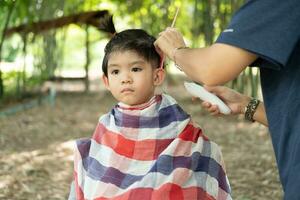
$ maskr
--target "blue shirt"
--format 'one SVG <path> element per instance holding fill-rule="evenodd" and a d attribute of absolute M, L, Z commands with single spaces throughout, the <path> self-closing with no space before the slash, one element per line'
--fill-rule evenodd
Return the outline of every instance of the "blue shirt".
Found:
<path fill-rule="evenodd" d="M 239 10 L 234 16 L 228 28 L 222 32 L 216 42 L 223 43 L 242 48 L 258 55 L 260 57 L 251 65 L 260 67 L 262 89 L 273 146 L 279 171 L 280 177 L 284 192 L 284 199 L 289 200 L 300 200 L 300 39 L 300 0 L 249 0 Z"/>

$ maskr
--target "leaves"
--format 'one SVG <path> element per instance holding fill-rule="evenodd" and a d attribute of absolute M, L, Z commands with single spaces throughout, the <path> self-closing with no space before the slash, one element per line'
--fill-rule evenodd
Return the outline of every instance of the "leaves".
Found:
<path fill-rule="evenodd" d="M 51 19 L 63 16 L 67 16 L 84 11 L 108 9 L 114 16 L 114 21 L 117 32 L 129 28 L 141 28 L 146 30 L 151 34 L 156 36 L 167 27 L 170 26 L 176 11 L 176 7 L 180 8 L 175 27 L 179 29 L 183 34 L 188 45 L 192 47 L 202 47 L 210 44 L 214 42 L 218 35 L 227 25 L 233 13 L 245 1 L 243 0 L 164 0 L 88 0 L 90 1 L 79 0 L 0 0 L 0 18 L 1 22 L 5 21 L 10 6 L 14 3 L 16 4 L 10 20 L 9 27 L 16 26 L 24 23 L 29 24 L 43 20 Z M 29 56 L 34 57 L 33 65 L 35 62 L 34 71 L 47 71 L 51 74 L 55 73 L 57 63 L 61 63 L 60 68 L 65 68 L 62 54 L 57 52 L 64 52 L 65 40 L 73 36 L 67 33 L 64 37 L 57 37 L 53 30 L 49 34 L 39 35 L 29 35 L 29 41 L 27 47 Z M 233 87 L 240 88 L 243 92 L 248 86 L 243 87 L 244 81 L 249 79 L 252 81 L 246 81 L 247 85 L 252 84 L 253 90 L 248 93 L 257 94 L 258 82 L 258 75 L 250 71 L 243 74 L 239 79 L 232 83 Z M 16 59 L 20 59 L 20 53 L 13 52 L 9 49 L 4 52 L 5 58 L 11 60 Z M 106 37 L 106 35 L 97 33 L 98 40 Z M 55 31 L 60 35 L 64 30 L 59 29 Z M 85 46 L 78 46 L 75 50 L 79 51 Z M 71 42 L 84 44 L 84 41 L 75 41 Z M 1 23 L 0 27 L 2 31 L 5 25 Z M 6 42 L 11 43 L 15 41 L 7 39 Z M 44 73 L 40 73 L 41 76 L 46 77 Z M 82 40 L 81 36 L 76 40 Z"/>

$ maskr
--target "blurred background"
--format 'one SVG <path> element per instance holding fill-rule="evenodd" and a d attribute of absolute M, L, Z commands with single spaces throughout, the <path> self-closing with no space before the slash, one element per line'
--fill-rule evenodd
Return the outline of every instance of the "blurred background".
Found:
<path fill-rule="evenodd" d="M 109 111 L 115 102 L 111 96 L 104 88 L 100 80 L 103 49 L 111 35 L 99 25 L 105 17 L 112 16 L 117 32 L 130 28 L 142 28 L 154 36 L 171 24 L 178 6 L 180 9 L 175 26 L 181 31 L 189 47 L 204 47 L 213 43 L 221 31 L 225 29 L 235 11 L 246 1 L 243 0 L 124 0 L 0 0 L 0 199 L 66 199 L 72 177 L 72 149 L 74 139 L 81 137 L 91 137 L 99 116 Z M 260 125 L 245 122 L 241 116 L 221 117 L 212 117 L 201 108 L 199 102 L 192 102 L 190 96 L 184 89 L 182 83 L 188 78 L 175 67 L 172 62 L 167 61 L 167 80 L 162 90 L 172 95 L 196 120 L 210 138 L 222 147 L 228 174 L 232 187 L 234 199 L 246 200 L 259 199 L 281 199 L 282 194 L 272 146 L 267 128 Z M 248 95 L 261 98 L 259 72 L 256 67 L 249 68 L 227 85 Z"/>

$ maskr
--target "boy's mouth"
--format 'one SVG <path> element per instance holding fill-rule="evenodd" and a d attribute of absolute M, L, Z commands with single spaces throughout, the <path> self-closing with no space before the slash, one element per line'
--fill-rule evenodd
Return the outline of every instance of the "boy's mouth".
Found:
<path fill-rule="evenodd" d="M 121 92 L 121 93 L 134 92 L 134 90 L 129 88 L 124 88 L 126 89 L 122 89 Z"/>

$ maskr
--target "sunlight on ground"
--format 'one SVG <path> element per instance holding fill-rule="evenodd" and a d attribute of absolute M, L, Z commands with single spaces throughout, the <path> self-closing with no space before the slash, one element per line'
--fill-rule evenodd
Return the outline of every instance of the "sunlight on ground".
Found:
<path fill-rule="evenodd" d="M 67 198 L 73 173 L 73 139 L 87 137 L 91 137 L 100 116 L 105 113 L 114 105 L 113 98 L 103 89 L 96 92 L 84 93 L 77 92 L 71 93 L 58 93 L 55 108 L 43 105 L 0 120 L 0 143 L 2 148 L 0 152 L 0 199 L 32 199 L 36 200 L 43 199 L 63 200 Z M 166 87 L 169 94 L 173 96 L 201 127 L 206 135 L 221 147 L 233 192 L 234 199 L 241 200 L 258 200 L 280 199 L 282 195 L 274 154 L 269 134 L 266 128 L 256 123 L 247 123 L 241 118 L 232 117 L 216 118 L 209 115 L 200 108 L 199 102 L 192 102 L 189 94 L 185 90 L 181 79 L 176 86 L 172 84 Z M 98 78 L 92 85 L 96 82 L 97 87 L 103 87 Z"/>
<path fill-rule="evenodd" d="M 64 170 L 53 173 L 51 171 L 50 166 L 44 166 L 45 163 L 49 163 L 49 161 L 55 162 L 55 160 L 62 162 L 73 162 L 73 154 L 74 140 L 70 140 L 59 144 L 54 144 L 50 145 L 47 149 L 42 149 L 31 151 L 24 151 L 20 153 L 15 153 L 0 157 L 5 162 L 1 164 L 6 168 L 3 170 L 11 172 L 8 174 L 2 175 L 0 180 L 0 190 L 8 189 L 14 187 L 13 185 L 18 181 L 18 177 L 22 176 L 27 177 L 33 176 L 46 177 L 50 175 L 52 180 L 56 181 L 65 179 L 65 177 L 69 175 L 69 172 Z M 28 192 L 34 192 L 31 186 L 23 182 L 21 184 L 24 190 Z"/>

